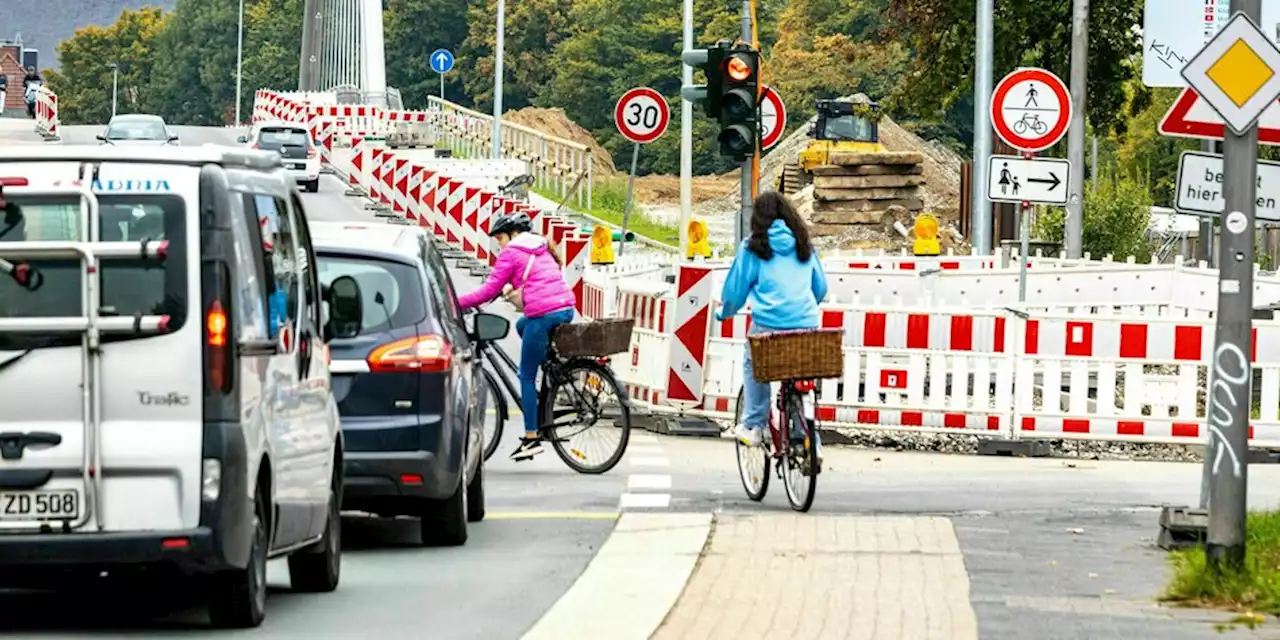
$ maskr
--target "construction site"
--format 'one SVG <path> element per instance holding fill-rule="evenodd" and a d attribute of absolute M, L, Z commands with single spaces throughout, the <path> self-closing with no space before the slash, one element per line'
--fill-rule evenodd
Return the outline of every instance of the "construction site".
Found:
<path fill-rule="evenodd" d="M 921 212 L 937 216 L 943 249 L 959 253 L 969 253 L 958 229 L 962 157 L 944 146 L 920 138 L 884 115 L 874 119 L 873 142 L 826 142 L 810 135 L 824 115 L 821 111 L 761 156 L 759 189 L 780 189 L 789 196 L 811 228 L 816 244 L 823 249 L 880 249 L 894 251 L 910 247 L 911 238 L 902 233 Z M 717 175 L 695 175 L 692 181 L 694 216 L 708 225 L 713 245 L 725 248 L 733 243 L 735 216 L 740 207 L 740 171 Z M 609 153 L 589 132 L 568 118 L 563 110 L 531 107 L 506 113 L 504 120 L 582 144 L 592 150 L 594 176 L 597 181 L 626 180 L 626 172 L 616 168 Z M 680 224 L 680 181 L 677 175 L 647 175 L 636 178 L 634 189 L 637 214 L 669 227 Z M 865 95 L 838 99 L 838 106 L 867 104 Z M 809 169 L 800 167 L 808 159 Z"/>

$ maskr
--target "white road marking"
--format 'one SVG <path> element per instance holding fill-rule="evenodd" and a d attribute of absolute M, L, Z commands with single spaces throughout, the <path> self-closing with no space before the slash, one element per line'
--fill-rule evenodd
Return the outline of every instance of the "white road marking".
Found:
<path fill-rule="evenodd" d="M 631 459 L 631 466 L 636 467 L 669 467 L 671 462 L 665 457 L 658 457 L 636 457 Z"/>
<path fill-rule="evenodd" d="M 636 494 L 630 493 L 621 493 L 619 504 L 621 509 L 648 508 L 653 508 L 664 509 L 669 507 L 671 499 L 670 494 L 664 493 L 640 493 Z"/>
<path fill-rule="evenodd" d="M 645 489 L 670 489 L 672 480 L 670 475 L 657 475 L 635 474 L 628 477 L 628 490 Z"/>

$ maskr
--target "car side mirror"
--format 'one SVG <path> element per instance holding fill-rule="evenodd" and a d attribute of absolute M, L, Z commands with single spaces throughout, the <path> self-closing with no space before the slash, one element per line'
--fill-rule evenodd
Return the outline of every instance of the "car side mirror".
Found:
<path fill-rule="evenodd" d="M 172 142 L 176 142 L 179 141 L 179 136 L 176 134 L 170 133 L 172 134 L 169 134 L 168 140 Z"/>
<path fill-rule="evenodd" d="M 97 136 L 96 134 L 96 139 L 100 141 L 105 142 L 107 141 L 105 134 L 98 134 Z"/>
<path fill-rule="evenodd" d="M 343 276 L 334 280 L 323 292 L 323 296 L 328 303 L 330 312 L 325 328 L 325 341 L 327 342 L 335 338 L 353 338 L 358 335 L 363 322 L 363 304 L 362 295 L 358 283 L 351 276 Z"/>
<path fill-rule="evenodd" d="M 491 342 L 505 338 L 509 334 L 510 323 L 507 319 L 497 315 L 486 313 L 477 313 L 474 318 L 474 327 L 473 338 L 478 341 Z"/>
<path fill-rule="evenodd" d="M 249 142 L 247 136 L 241 136 L 237 137 L 237 142 L 240 143 L 245 143 Z"/>

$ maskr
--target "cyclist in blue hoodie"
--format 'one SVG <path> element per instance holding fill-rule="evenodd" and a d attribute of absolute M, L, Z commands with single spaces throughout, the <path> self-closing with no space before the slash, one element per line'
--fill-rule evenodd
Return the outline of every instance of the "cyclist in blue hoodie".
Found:
<path fill-rule="evenodd" d="M 754 200 L 749 237 L 738 247 L 721 295 L 722 305 L 716 319 L 723 320 L 734 317 L 749 299 L 751 306 L 751 334 L 786 330 L 815 329 L 821 326 L 818 305 L 827 295 L 828 285 L 820 260 L 813 246 L 805 223 L 785 196 L 775 191 L 767 191 Z M 752 373 L 752 360 L 748 347 L 744 365 L 744 409 L 742 421 L 734 435 L 746 445 L 760 446 L 769 419 L 770 407 L 770 384 L 756 382 Z"/>

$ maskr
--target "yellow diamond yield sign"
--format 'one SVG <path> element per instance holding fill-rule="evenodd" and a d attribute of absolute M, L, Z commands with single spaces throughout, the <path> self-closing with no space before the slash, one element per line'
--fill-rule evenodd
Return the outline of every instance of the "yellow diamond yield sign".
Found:
<path fill-rule="evenodd" d="M 1235 41 L 1222 57 L 1209 68 L 1206 74 L 1237 107 L 1243 106 L 1276 74 L 1265 62 L 1242 38 Z"/>
<path fill-rule="evenodd" d="M 1192 88 L 1221 115 L 1228 126 L 1239 135 L 1254 125 L 1263 112 L 1280 97 L 1280 51 L 1245 13 L 1237 12 L 1226 25 L 1182 70 L 1182 74 Z"/>

